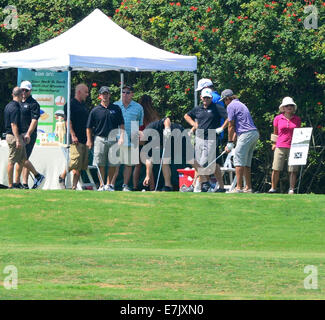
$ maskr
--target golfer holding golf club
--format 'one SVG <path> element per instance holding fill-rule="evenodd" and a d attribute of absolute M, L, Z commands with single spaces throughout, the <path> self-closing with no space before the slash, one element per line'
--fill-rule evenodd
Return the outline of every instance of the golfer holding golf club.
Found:
<path fill-rule="evenodd" d="M 153 142 L 154 148 L 159 149 L 161 155 L 160 166 L 156 184 L 155 187 L 155 191 L 157 191 L 161 171 L 163 172 L 164 182 L 164 186 L 161 191 L 172 191 L 171 176 L 171 171 L 169 163 L 165 157 L 166 143 L 170 139 L 171 135 L 171 122 L 169 117 L 160 120 L 152 122 L 145 128 L 144 133 L 141 134 L 140 139 L 143 140 L 143 136 L 150 130 L 155 130 L 156 136 L 155 134 L 153 138 Z M 146 157 L 145 153 L 146 149 L 145 146 L 141 155 L 145 157 L 146 172 L 146 176 L 142 184 L 146 187 L 148 186 L 151 180 L 152 175 L 152 171 L 153 155 L 154 151 L 148 153 Z M 170 154 L 167 158 L 170 159 Z"/>
<path fill-rule="evenodd" d="M 240 102 L 236 95 L 230 89 L 226 89 L 221 94 L 221 100 L 227 105 L 228 121 L 228 142 L 225 150 L 229 153 L 234 147 L 234 143 L 237 137 L 237 139 L 234 157 L 234 164 L 236 172 L 237 187 L 230 191 L 232 193 L 238 193 L 243 192 L 248 193 L 252 193 L 251 176 L 251 164 L 254 151 L 259 138 L 259 134 L 247 106 Z M 246 187 L 243 189 L 243 177 L 245 177 Z"/>
<path fill-rule="evenodd" d="M 216 104 L 212 103 L 212 90 L 209 88 L 204 88 L 201 92 L 201 97 L 202 105 L 194 108 L 186 114 L 185 113 L 184 118 L 192 127 L 196 128 L 197 132 L 195 142 L 195 157 L 196 161 L 193 165 L 197 171 L 201 184 L 201 192 L 207 192 L 211 188 L 210 183 L 208 180 L 210 174 L 214 173 L 220 187 L 214 192 L 225 192 L 223 180 L 219 164 L 221 163 L 217 153 L 218 141 L 216 134 L 217 134 L 216 130 L 220 124 L 221 116 Z M 213 166 L 208 163 L 215 159 Z"/>

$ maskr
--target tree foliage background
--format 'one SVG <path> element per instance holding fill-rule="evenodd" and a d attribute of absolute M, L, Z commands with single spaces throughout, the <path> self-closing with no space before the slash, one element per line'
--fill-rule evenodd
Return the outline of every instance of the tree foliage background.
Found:
<path fill-rule="evenodd" d="M 21 0 L 9 3 L 16 7 L 19 24 L 17 29 L 6 29 L 5 24 L 0 25 L 0 52 L 17 51 L 31 47 L 63 33 L 97 8 L 101 10 L 129 32 L 147 42 L 162 49 L 184 55 L 196 55 L 198 59 L 198 78 L 204 77 L 211 78 L 218 92 L 230 87 L 250 109 L 261 136 L 253 164 L 253 183 L 257 190 L 264 191 L 269 188 L 270 177 L 273 154 L 271 150 L 270 135 L 273 129 L 272 120 L 278 112 L 278 107 L 283 97 L 291 95 L 298 105 L 298 114 L 302 119 L 303 125 L 314 127 L 307 167 L 304 167 L 300 192 L 325 193 L 325 143 L 324 115 L 325 107 L 324 93 L 325 83 L 325 24 L 325 3 L 321 1 L 285 1 L 193 0 L 176 1 L 154 0 L 96 1 L 73 0 L 68 2 L 60 0 Z M 162 72 L 154 73 L 125 73 L 126 82 L 131 83 L 136 89 L 135 100 L 145 93 L 152 95 L 155 106 L 162 116 L 169 115 L 176 121 L 183 122 L 183 115 L 193 107 L 194 94 L 193 87 L 193 74 L 186 72 L 167 73 Z M 118 72 L 90 73 L 73 72 L 73 84 L 83 81 L 92 87 L 90 105 L 97 104 L 98 88 L 102 85 L 110 85 L 113 90 L 113 101 L 118 99 L 119 76 Z M 16 83 L 17 70 L 13 69 L 0 71 L 0 105 L 1 110 L 10 99 L 10 91 Z M 3 9 L 8 3 L 1 2 L 0 23 L 5 19 L 6 14 Z M 311 16 L 312 12 L 303 11 L 310 5 L 317 9 L 317 16 Z M 317 27 L 308 29 L 304 26 L 317 18 Z M 288 187 L 287 179 L 282 179 L 280 185 L 282 191 Z"/>

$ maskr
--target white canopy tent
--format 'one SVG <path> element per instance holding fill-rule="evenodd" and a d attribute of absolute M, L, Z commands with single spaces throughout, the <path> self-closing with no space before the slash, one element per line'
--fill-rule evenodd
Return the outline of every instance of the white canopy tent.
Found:
<path fill-rule="evenodd" d="M 197 57 L 180 55 L 165 51 L 148 44 L 132 35 L 116 24 L 101 11 L 96 9 L 80 22 L 64 33 L 46 42 L 28 49 L 17 52 L 5 53 L 0 53 L 0 69 L 9 68 L 25 68 L 38 70 L 45 69 L 56 71 L 64 71 L 68 70 L 68 95 L 67 99 L 68 107 L 68 133 L 69 131 L 71 84 L 71 71 L 104 71 L 115 70 L 121 72 L 121 88 L 123 85 L 123 71 L 190 71 L 194 72 L 194 88 L 195 90 L 197 82 Z M 197 106 L 197 96 L 194 90 L 194 106 Z"/>
<path fill-rule="evenodd" d="M 134 71 L 138 72 L 145 71 L 189 71 L 194 72 L 194 88 L 196 90 L 197 78 L 197 57 L 174 54 L 155 47 L 137 38 L 120 27 L 116 24 L 99 9 L 95 9 L 91 14 L 64 33 L 46 42 L 28 49 L 17 52 L 5 53 L 0 53 L 0 69 L 11 68 L 23 68 L 39 70 L 46 69 L 56 71 L 68 71 L 67 123 L 67 131 L 70 132 L 70 110 L 71 88 L 71 71 L 108 71 L 113 70 L 121 72 L 121 90 L 124 82 L 123 71 Z M 197 106 L 197 96 L 194 89 L 194 106 Z M 69 134 L 67 136 L 67 144 L 70 145 Z"/>

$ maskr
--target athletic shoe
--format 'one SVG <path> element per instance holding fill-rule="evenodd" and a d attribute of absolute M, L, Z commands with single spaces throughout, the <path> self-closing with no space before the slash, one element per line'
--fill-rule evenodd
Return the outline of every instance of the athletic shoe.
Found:
<path fill-rule="evenodd" d="M 129 185 L 123 184 L 122 187 L 122 191 L 128 192 L 132 190 L 127 186 Z"/>
<path fill-rule="evenodd" d="M 171 192 L 172 190 L 172 188 L 168 186 L 164 186 L 161 191 L 164 192 Z"/>
<path fill-rule="evenodd" d="M 113 186 L 114 185 L 109 184 L 109 185 L 104 186 L 106 187 L 105 190 L 105 191 L 114 192 L 115 190 Z"/>
<path fill-rule="evenodd" d="M 288 194 L 294 194 L 294 190 L 293 189 L 289 189 Z"/>
<path fill-rule="evenodd" d="M 35 177 L 34 181 L 34 185 L 33 185 L 32 189 L 35 189 L 39 187 L 45 179 L 45 178 L 46 177 L 41 174 L 37 174 Z"/>
<path fill-rule="evenodd" d="M 210 188 L 210 183 L 208 182 L 203 182 L 201 186 L 201 192 L 208 192 L 208 191 Z"/>
<path fill-rule="evenodd" d="M 29 188 L 28 184 L 22 184 L 24 190 L 25 189 L 29 189 Z"/>
<path fill-rule="evenodd" d="M 182 185 L 180 189 L 180 192 L 193 192 L 194 190 L 194 189 L 193 185 L 192 185 L 188 187 L 186 185 Z"/>
<path fill-rule="evenodd" d="M 105 185 L 101 186 L 100 186 L 97 191 L 105 191 Z"/>
<path fill-rule="evenodd" d="M 246 193 L 252 193 L 252 189 L 244 189 L 243 192 Z"/>
<path fill-rule="evenodd" d="M 61 188 L 62 189 L 66 189 L 65 183 L 65 179 L 64 179 L 60 176 L 59 175 L 58 182 L 59 180 L 59 184 Z"/>
<path fill-rule="evenodd" d="M 214 192 L 221 193 L 225 193 L 226 191 L 226 189 L 224 188 L 219 188 Z"/>
<path fill-rule="evenodd" d="M 11 188 L 16 189 L 24 189 L 23 185 L 20 183 L 13 183 L 13 187 Z"/>
<path fill-rule="evenodd" d="M 243 193 L 243 190 L 235 188 L 233 190 L 229 191 L 226 192 L 228 193 Z"/>
<path fill-rule="evenodd" d="M 268 192 L 268 193 L 272 193 L 270 194 L 275 193 L 276 193 L 276 190 L 271 188 Z"/>

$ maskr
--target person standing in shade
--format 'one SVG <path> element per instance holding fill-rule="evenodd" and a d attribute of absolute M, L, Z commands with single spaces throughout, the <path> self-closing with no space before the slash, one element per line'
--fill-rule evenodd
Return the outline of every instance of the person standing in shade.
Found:
<path fill-rule="evenodd" d="M 153 122 L 160 120 L 160 117 L 157 111 L 154 109 L 152 100 L 151 96 L 145 94 L 140 98 L 139 102 L 143 108 L 144 112 L 144 114 L 143 125 L 139 127 L 139 131 L 142 132 L 146 127 L 148 125 Z M 140 164 L 135 165 L 133 172 L 133 191 L 138 191 L 138 185 L 142 164 L 140 160 Z M 150 180 L 149 187 L 150 190 L 154 190 L 155 187 L 153 175 L 152 170 L 151 172 L 151 176 Z M 142 147 L 141 143 L 140 141 L 139 151 L 140 153 Z"/>
<path fill-rule="evenodd" d="M 228 142 L 225 150 L 229 153 L 234 147 L 234 143 L 237 139 L 234 157 L 234 164 L 236 172 L 237 186 L 230 192 L 235 193 L 245 192 L 246 193 L 252 193 L 251 174 L 251 164 L 254 151 L 259 137 L 259 133 L 254 123 L 249 110 L 246 105 L 239 101 L 238 97 L 233 92 L 231 89 L 226 89 L 221 94 L 221 100 L 224 101 L 227 106 L 228 120 Z M 246 185 L 243 190 L 243 176 L 245 179 Z"/>
<path fill-rule="evenodd" d="M 288 159 L 290 151 L 294 128 L 301 128 L 301 119 L 295 113 L 297 109 L 297 106 L 291 97 L 285 97 L 279 107 L 280 114 L 275 117 L 273 122 L 274 130 L 271 136 L 271 141 L 273 142 L 272 149 L 274 152 L 274 158 L 272 168 L 272 179 L 271 177 L 272 186 L 268 193 L 276 193 L 277 186 L 279 181 L 280 173 L 283 170 L 284 164 Z M 296 183 L 297 171 L 299 170 L 299 166 L 288 166 L 288 170 L 290 175 L 290 188 L 287 194 L 294 194 L 295 185 Z"/>
<path fill-rule="evenodd" d="M 70 154 L 70 161 L 68 170 L 70 173 L 71 169 L 73 173 L 72 189 L 75 190 L 77 186 L 80 176 L 82 170 L 87 170 L 88 166 L 88 149 L 86 145 L 87 140 L 86 129 L 89 113 L 87 107 L 85 106 L 85 102 L 89 94 L 89 90 L 86 84 L 81 83 L 76 86 L 75 91 L 75 95 L 70 104 L 70 133 L 71 137 Z M 62 189 L 65 189 L 65 180 L 67 173 L 66 169 L 59 177 L 59 183 Z M 64 109 L 64 116 L 66 122 L 67 120 L 67 104 L 65 104 Z"/>
<path fill-rule="evenodd" d="M 26 159 L 26 152 L 25 147 L 24 138 L 22 134 L 21 119 L 21 110 L 20 103 L 22 100 L 22 91 L 19 87 L 15 87 L 12 92 L 13 100 L 7 104 L 4 110 L 4 123 L 6 136 L 6 140 L 9 148 L 9 153 L 7 170 L 8 178 L 8 188 L 10 189 L 15 188 L 20 189 L 24 189 L 20 182 L 20 178 L 24 163 Z M 15 164 L 16 164 L 17 170 L 16 171 L 15 182 L 13 182 L 13 176 Z"/>
<path fill-rule="evenodd" d="M 115 191 L 112 181 L 115 173 L 119 165 L 118 161 L 114 163 L 112 162 L 114 156 L 112 147 L 117 143 L 121 147 L 124 142 L 124 119 L 120 107 L 110 102 L 110 89 L 106 86 L 102 86 L 99 91 L 101 102 L 98 106 L 91 110 L 87 123 L 87 145 L 89 149 L 92 149 L 94 143 L 94 157 L 93 161 L 96 166 L 98 166 L 99 172 L 100 187 L 99 187 L 98 191 Z M 114 137 L 109 137 L 112 130 L 120 128 L 120 137 L 117 142 L 117 131 Z M 106 183 L 104 185 L 104 181 L 106 165 L 109 165 Z M 94 134 L 94 142 L 93 144 L 92 137 Z"/>
<path fill-rule="evenodd" d="M 32 90 L 32 84 L 28 81 L 22 81 L 20 87 L 22 91 L 22 102 L 20 103 L 21 109 L 21 124 L 25 143 L 26 153 L 27 158 L 24 164 L 24 167 L 22 171 L 22 184 L 25 189 L 29 189 L 28 182 L 29 173 L 31 172 L 34 176 L 34 183 L 32 189 L 38 188 L 42 183 L 45 179 L 45 177 L 37 171 L 29 159 L 34 147 L 36 140 L 37 136 L 37 132 L 38 120 L 40 116 L 40 107 L 37 101 L 33 98 L 31 94 Z"/>
<path fill-rule="evenodd" d="M 122 100 L 114 102 L 119 106 L 122 111 L 123 116 L 125 125 L 125 129 L 127 136 L 125 139 L 124 144 L 121 148 L 121 160 L 124 165 L 123 180 L 122 191 L 131 191 L 129 184 L 132 172 L 132 167 L 138 163 L 131 159 L 131 134 L 138 134 L 138 127 L 134 133 L 132 132 L 131 123 L 136 122 L 138 126 L 142 126 L 143 124 L 144 113 L 143 108 L 140 104 L 132 100 L 134 95 L 134 90 L 132 86 L 126 85 L 122 89 Z"/>

